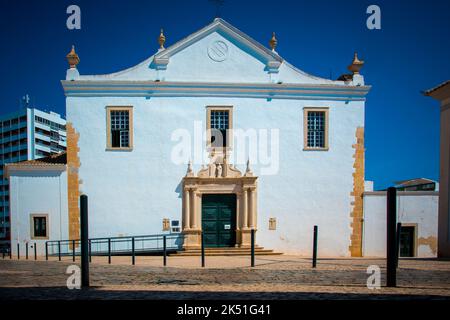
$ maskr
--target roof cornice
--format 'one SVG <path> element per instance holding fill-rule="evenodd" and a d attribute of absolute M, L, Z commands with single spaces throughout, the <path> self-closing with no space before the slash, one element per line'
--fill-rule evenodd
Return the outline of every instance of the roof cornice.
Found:
<path fill-rule="evenodd" d="M 364 100 L 371 87 L 369 86 L 357 86 L 326 84 L 308 84 L 246 83 L 217 83 L 207 82 L 203 83 L 193 82 L 166 82 L 144 81 L 91 81 L 87 80 L 73 81 L 62 80 L 62 84 L 66 96 L 91 97 L 99 96 L 164 97 L 239 97 L 277 99 L 302 99 L 347 100 Z"/>

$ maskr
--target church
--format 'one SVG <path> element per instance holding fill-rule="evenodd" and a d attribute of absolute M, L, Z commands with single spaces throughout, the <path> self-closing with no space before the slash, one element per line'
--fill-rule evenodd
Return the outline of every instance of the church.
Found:
<path fill-rule="evenodd" d="M 74 47 L 68 55 L 69 68 L 62 83 L 66 99 L 67 133 L 67 227 L 69 239 L 79 239 L 79 195 L 86 194 L 89 198 L 89 237 L 105 237 L 180 232 L 184 235 L 183 250 L 199 249 L 202 231 L 207 247 L 249 247 L 251 230 L 255 230 L 256 244 L 285 253 L 308 254 L 312 251 L 313 225 L 319 226 L 319 253 L 323 256 L 362 256 L 364 172 L 364 113 L 366 96 L 370 89 L 360 72 L 363 63 L 355 52 L 348 67 L 350 72 L 333 81 L 305 73 L 287 62 L 277 51 L 276 33 L 268 37 L 268 46 L 263 45 L 222 19 L 218 17 L 208 25 L 166 48 L 166 36 L 162 29 L 159 38 L 159 47 L 151 57 L 131 68 L 110 74 L 96 75 L 81 75 L 77 68 L 80 61 Z"/>

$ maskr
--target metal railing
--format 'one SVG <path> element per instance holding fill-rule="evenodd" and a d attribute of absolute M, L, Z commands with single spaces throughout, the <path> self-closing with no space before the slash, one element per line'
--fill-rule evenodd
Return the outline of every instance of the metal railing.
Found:
<path fill-rule="evenodd" d="M 174 234 L 163 234 L 115 237 L 93 238 L 84 240 L 87 247 L 83 254 L 81 248 L 81 239 L 67 240 L 49 240 L 44 243 L 45 255 L 45 259 L 49 261 L 49 257 L 57 257 L 60 262 L 63 257 L 71 257 L 75 263 L 77 255 L 81 257 L 81 262 L 86 261 L 91 262 L 93 256 L 99 256 L 108 257 L 108 263 L 111 264 L 112 256 L 131 256 L 131 264 L 135 265 L 137 255 L 163 255 L 163 266 L 167 266 L 167 255 L 183 249 L 184 235 L 180 233 Z M 24 246 L 17 242 L 17 259 L 21 260 L 21 254 L 25 253 L 25 260 L 31 259 L 38 260 L 37 250 L 38 244 L 25 242 Z M 250 249 L 251 267 L 255 267 L 255 230 L 251 229 L 251 244 Z M 201 266 L 205 268 L 205 241 L 203 232 L 201 232 Z M 314 239 L 314 251 L 317 251 L 317 227 L 315 226 Z M 8 257 L 7 252 L 0 253 L 4 259 Z M 9 259 L 12 259 L 12 251 L 9 250 Z M 313 257 L 314 263 L 313 268 L 315 264 L 316 257 Z"/>
<path fill-rule="evenodd" d="M 184 235 L 180 233 L 168 234 L 146 235 L 115 237 L 89 238 L 89 257 L 96 256 L 108 256 L 110 261 L 112 256 L 132 256 L 134 261 L 134 256 L 139 255 L 157 255 L 174 252 L 182 249 L 184 239 Z M 72 256 L 75 260 L 75 256 L 79 256 L 81 253 L 80 239 L 74 240 L 56 240 L 46 241 L 45 245 L 46 259 L 50 256 L 57 257 L 60 261 L 63 256 Z"/>

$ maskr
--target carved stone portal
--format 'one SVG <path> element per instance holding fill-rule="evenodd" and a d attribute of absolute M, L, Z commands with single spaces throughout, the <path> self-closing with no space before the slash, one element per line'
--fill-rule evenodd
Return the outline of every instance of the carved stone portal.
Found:
<path fill-rule="evenodd" d="M 202 205 L 201 203 L 203 194 L 236 194 L 237 201 L 236 206 L 236 246 L 241 247 L 250 247 L 251 229 L 257 229 L 257 177 L 255 177 L 250 169 L 250 164 L 247 162 L 247 169 L 244 175 L 234 166 L 229 164 L 226 157 L 213 157 L 207 167 L 203 166 L 196 176 L 192 169 L 192 165 L 189 164 L 186 176 L 183 179 L 182 229 L 185 236 L 184 245 L 184 249 L 197 249 L 201 247 L 202 215 L 201 211 Z"/>

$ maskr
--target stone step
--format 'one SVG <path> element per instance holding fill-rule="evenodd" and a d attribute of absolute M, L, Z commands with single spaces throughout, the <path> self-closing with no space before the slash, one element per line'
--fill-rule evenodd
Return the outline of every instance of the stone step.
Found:
<path fill-rule="evenodd" d="M 251 248 L 246 248 L 233 247 L 229 248 L 205 248 L 205 255 L 208 256 L 249 256 L 251 253 Z M 201 256 L 201 249 L 190 249 L 188 250 L 176 251 L 178 252 L 169 255 L 173 256 Z M 264 249 L 263 247 L 255 247 L 255 255 L 280 255 L 283 253 L 275 252 L 269 249 Z"/>
<path fill-rule="evenodd" d="M 238 247 L 206 247 L 205 249 L 205 253 L 207 251 L 240 251 L 245 250 L 249 251 L 252 249 L 249 247 L 244 247 L 246 248 Z M 194 248 L 196 249 L 192 249 L 182 250 L 183 251 L 196 251 L 200 252 L 201 250 L 201 248 Z M 255 246 L 255 251 L 260 250 L 270 250 L 268 249 L 264 249 L 264 247 Z"/>
<path fill-rule="evenodd" d="M 252 250 L 244 248 L 238 249 L 222 249 L 216 248 L 218 249 L 205 249 L 205 253 L 230 253 L 245 252 L 250 252 Z M 177 251 L 177 254 L 186 253 L 201 253 L 201 249 L 190 249 L 188 250 L 183 250 Z M 272 250 L 260 248 L 261 249 L 255 249 L 255 252 L 267 252 L 272 251 Z"/>
<path fill-rule="evenodd" d="M 205 256 L 250 256 L 250 253 L 242 253 L 238 252 L 232 253 L 206 253 L 205 251 Z M 255 255 L 260 256 L 280 255 L 282 255 L 282 253 L 278 252 L 255 252 Z M 178 254 L 171 254 L 169 255 L 173 257 L 182 256 L 201 256 L 201 254 L 199 253 L 182 253 Z"/>

